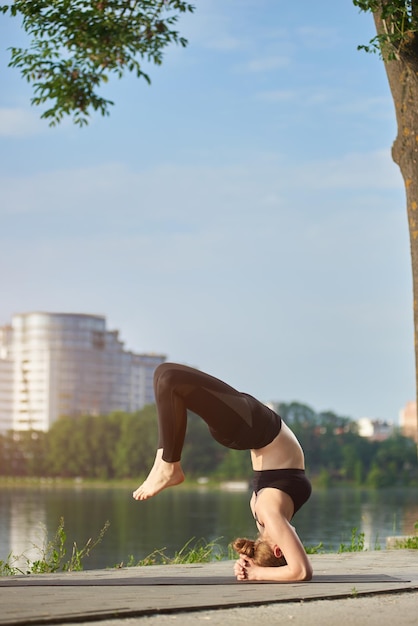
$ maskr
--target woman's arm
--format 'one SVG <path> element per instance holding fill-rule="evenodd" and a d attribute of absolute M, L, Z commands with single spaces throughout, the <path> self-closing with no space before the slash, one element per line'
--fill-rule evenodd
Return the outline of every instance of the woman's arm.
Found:
<path fill-rule="evenodd" d="M 240 559 L 235 563 L 234 570 L 235 575 L 238 580 L 289 582 L 307 581 L 311 580 L 313 571 L 310 562 L 306 558 L 306 564 L 300 564 L 297 568 L 293 568 L 288 565 L 277 567 L 263 567 L 255 565 L 252 559 L 241 555 Z"/>
<path fill-rule="evenodd" d="M 269 543 L 272 548 L 285 557 L 287 565 L 279 567 L 262 567 L 255 564 L 252 559 L 241 555 L 234 568 L 235 574 L 238 580 L 263 580 L 283 582 L 290 581 L 304 581 L 312 579 L 313 570 L 302 543 L 295 531 L 282 511 L 289 511 L 289 496 L 280 491 L 267 488 L 258 497 L 256 507 L 257 517 L 261 525 L 261 538 Z"/>

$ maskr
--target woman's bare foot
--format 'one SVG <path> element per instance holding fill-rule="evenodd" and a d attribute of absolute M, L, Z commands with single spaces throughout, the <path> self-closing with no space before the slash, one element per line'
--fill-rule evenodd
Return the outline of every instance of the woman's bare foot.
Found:
<path fill-rule="evenodd" d="M 137 500 L 145 500 L 157 494 L 166 488 L 180 484 L 184 481 L 184 474 L 180 462 L 169 463 L 163 460 L 162 459 L 162 450 L 158 450 L 154 464 L 147 478 L 141 486 L 137 490 L 133 492 L 133 498 Z"/>

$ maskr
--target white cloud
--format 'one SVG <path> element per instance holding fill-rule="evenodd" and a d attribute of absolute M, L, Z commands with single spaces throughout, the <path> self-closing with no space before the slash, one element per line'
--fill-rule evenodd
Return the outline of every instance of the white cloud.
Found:
<path fill-rule="evenodd" d="M 294 101 L 297 105 L 306 109 L 307 107 L 318 106 L 323 107 L 326 103 L 329 107 L 334 102 L 339 102 L 342 96 L 340 91 L 334 91 L 329 88 L 319 88 L 315 90 L 292 89 L 272 89 L 256 93 L 256 99 L 262 101 L 275 103 L 290 100 Z M 343 94 L 344 101 L 345 103 L 345 94 Z"/>
<path fill-rule="evenodd" d="M 263 101 L 274 103 L 279 102 L 295 100 L 300 96 L 296 90 L 285 89 L 285 90 L 276 89 L 278 90 L 272 90 L 260 92 L 256 94 L 256 99 Z"/>
<path fill-rule="evenodd" d="M 368 153 L 355 153 L 345 154 L 340 157 L 311 163 L 308 168 L 301 168 L 300 173 L 301 184 L 308 189 L 315 190 L 346 189 L 351 190 L 366 190 L 377 192 L 388 190 L 402 190 L 403 184 L 399 170 L 392 160 L 389 150 L 378 150 Z"/>
<path fill-rule="evenodd" d="M 334 112 L 338 114 L 351 115 L 364 115 L 364 114 L 382 117 L 388 117 L 392 123 L 394 116 L 393 102 L 390 95 L 386 96 L 368 97 L 353 95 L 349 99 L 344 97 L 344 100 L 336 103 L 333 107 Z"/>
<path fill-rule="evenodd" d="M 249 71 L 257 73 L 274 71 L 275 70 L 289 65 L 290 61 L 289 57 L 277 56 L 272 56 L 268 57 L 256 59 L 249 62 L 246 67 Z"/>
<path fill-rule="evenodd" d="M 341 45 L 341 39 L 336 28 L 332 28 L 313 26 L 302 26 L 296 29 L 296 35 L 304 46 L 311 49 L 321 49 L 333 47 L 337 45 Z"/>
<path fill-rule="evenodd" d="M 31 111 L 21 108 L 4 108 L 0 108 L 0 136 L 5 137 L 25 137 L 43 132 L 45 129 L 46 124 L 41 122 L 38 115 Z"/>
<path fill-rule="evenodd" d="M 1 214 L 66 214 L 82 216 L 83 220 L 94 214 L 100 215 L 99 226 L 105 222 L 107 216 L 118 215 L 120 220 L 141 217 L 143 228 L 163 228 L 192 230 L 214 219 L 224 221 L 259 210 L 269 213 L 275 213 L 290 201 L 297 204 L 293 194 L 296 185 L 299 196 L 305 197 L 312 192 L 323 192 L 324 198 L 329 191 L 339 189 L 381 195 L 381 191 L 404 189 L 397 166 L 391 160 L 389 149 L 365 153 L 351 153 L 328 159 L 292 163 L 282 154 L 258 154 L 251 162 L 233 167 L 161 165 L 146 169 L 134 169 L 117 162 L 90 168 L 51 171 L 40 174 L 18 177 L 0 177 L 2 193 Z M 301 211 L 304 204 L 299 202 Z"/>
<path fill-rule="evenodd" d="M 191 47 L 200 47 L 220 51 L 233 51 L 242 49 L 247 47 L 248 43 L 248 39 L 242 36 L 242 31 L 238 28 L 234 27 L 234 22 L 230 15 L 226 13 L 219 13 L 211 2 L 205 2 L 200 0 L 193 15 L 187 14 L 182 17 L 181 22 L 182 34 L 189 40 Z"/>
<path fill-rule="evenodd" d="M 354 118 L 358 120 L 362 118 L 383 120 L 392 126 L 395 120 L 392 99 L 390 95 L 384 96 L 366 97 L 343 90 L 329 87 L 319 87 L 315 89 L 271 89 L 257 92 L 254 97 L 257 101 L 271 104 L 292 102 L 294 108 L 306 115 L 309 109 L 308 115 L 312 115 L 312 109 L 326 109 L 328 115 L 332 116 L 332 119 Z M 291 116 L 293 112 L 288 109 L 286 114 Z"/>
<path fill-rule="evenodd" d="M 238 50 L 245 47 L 242 40 L 236 37 L 230 36 L 225 34 L 214 38 L 210 38 L 206 40 L 205 45 L 207 48 L 219 51 L 227 51 Z"/>

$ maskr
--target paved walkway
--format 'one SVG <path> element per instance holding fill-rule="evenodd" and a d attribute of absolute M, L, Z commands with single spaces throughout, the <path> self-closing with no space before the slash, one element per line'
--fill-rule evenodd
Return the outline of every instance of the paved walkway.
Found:
<path fill-rule="evenodd" d="M 395 624 L 401 626 L 418 625 L 418 551 L 394 550 L 312 556 L 314 575 L 313 581 L 298 583 L 237 582 L 232 575 L 232 562 L 224 561 L 215 563 L 177 566 L 157 566 L 80 572 L 60 574 L 0 578 L 0 626 L 13 626 L 53 624 L 90 624 L 99 620 L 102 626 L 148 626 L 172 623 L 176 619 L 183 624 L 195 624 L 203 620 L 216 624 L 244 624 L 256 621 L 258 625 L 291 622 L 298 625 L 337 624 L 341 620 L 345 625 L 350 623 L 374 625 Z M 355 614 L 358 610 L 366 618 L 363 623 Z"/>

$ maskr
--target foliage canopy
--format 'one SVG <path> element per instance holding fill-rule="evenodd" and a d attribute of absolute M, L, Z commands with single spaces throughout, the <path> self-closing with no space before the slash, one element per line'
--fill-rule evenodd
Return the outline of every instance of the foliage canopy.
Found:
<path fill-rule="evenodd" d="M 30 42 L 28 49 L 12 47 L 10 66 L 20 69 L 22 76 L 33 85 L 34 95 L 32 105 L 50 105 L 41 116 L 49 121 L 50 125 L 57 125 L 65 115 L 72 116 L 75 123 L 81 126 L 87 124 L 91 109 L 107 116 L 113 102 L 99 94 L 99 88 L 108 81 L 111 74 L 120 78 L 127 72 L 132 72 L 150 82 L 150 77 L 142 68 L 142 61 L 161 65 L 163 57 L 163 50 L 171 43 L 187 46 L 187 40 L 180 36 L 175 26 L 180 14 L 194 11 L 194 6 L 182 0 L 37 0 L 33 1 L 17 0 L 11 4 L 0 5 L 0 12 L 21 18 L 24 31 L 28 34 Z"/>
<path fill-rule="evenodd" d="M 353 4 L 358 7 L 364 12 L 379 13 L 382 24 L 382 31 L 370 40 L 369 45 L 359 45 L 357 49 L 363 49 L 369 52 L 378 52 L 385 61 L 398 60 L 400 51 L 406 54 L 416 48 L 415 37 L 418 31 L 418 9 L 416 1 L 412 0 L 353 0 Z"/>

